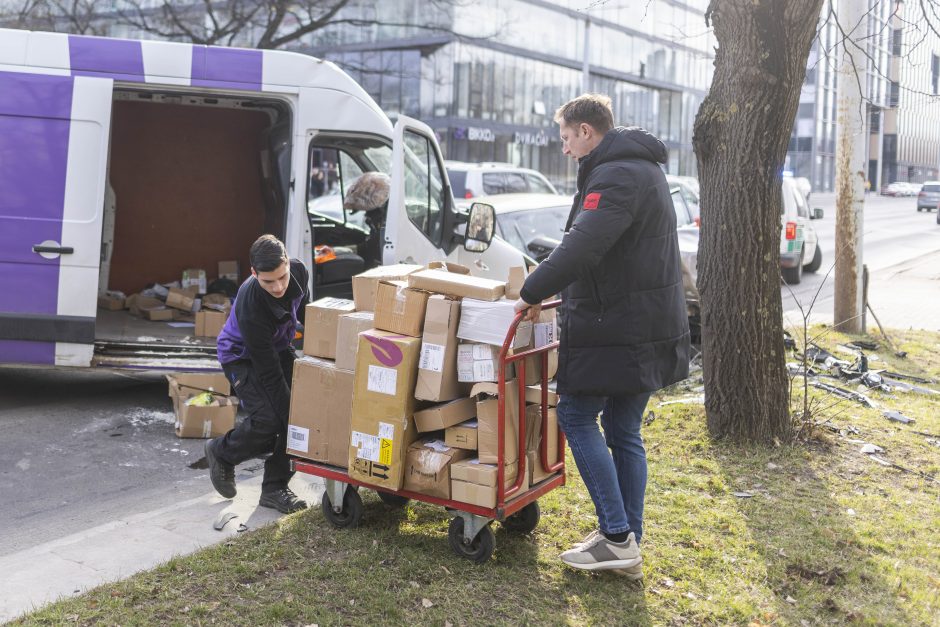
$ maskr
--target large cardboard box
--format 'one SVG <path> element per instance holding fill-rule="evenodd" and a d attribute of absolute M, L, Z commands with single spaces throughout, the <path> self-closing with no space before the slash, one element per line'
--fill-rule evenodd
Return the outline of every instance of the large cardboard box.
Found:
<path fill-rule="evenodd" d="M 497 465 L 482 463 L 476 458 L 456 462 L 451 465 L 451 498 L 457 501 L 490 508 L 496 506 Z M 504 465 L 504 487 L 509 488 L 515 483 L 518 473 L 518 462 Z M 519 490 L 510 500 L 520 495 L 529 487 L 526 479 Z"/>
<path fill-rule="evenodd" d="M 467 297 L 487 301 L 495 301 L 505 294 L 505 282 L 435 269 L 430 269 L 413 273 L 408 276 L 409 286 L 454 297 L 462 298 Z"/>
<path fill-rule="evenodd" d="M 463 383 L 496 382 L 498 378 L 499 352 L 501 348 L 488 344 L 462 343 L 457 346 L 457 373 L 458 381 Z M 507 367 L 507 377 L 510 371 Z"/>
<path fill-rule="evenodd" d="M 166 306 L 185 312 L 193 312 L 197 294 L 197 287 L 179 288 L 174 287 L 169 289 L 166 299 Z"/>
<path fill-rule="evenodd" d="M 425 318 L 427 302 L 430 295 L 427 291 L 410 288 L 405 281 L 380 281 L 376 289 L 374 317 L 375 328 L 391 332 L 399 333 L 414 337 L 421 337 Z"/>
<path fill-rule="evenodd" d="M 425 409 L 415 413 L 414 418 L 416 427 L 419 432 L 427 432 L 439 430 L 458 424 L 476 416 L 476 401 L 471 398 L 462 398 Z"/>
<path fill-rule="evenodd" d="M 464 298 L 461 305 L 461 313 L 457 336 L 460 340 L 489 344 L 502 347 L 515 317 L 514 302 L 509 300 L 483 301 L 471 298 Z M 516 348 L 526 347 L 530 344 L 532 335 L 532 322 L 523 321 L 517 326 L 511 347 Z"/>
<path fill-rule="evenodd" d="M 525 399 L 527 403 L 541 403 L 541 386 L 528 386 L 525 391 Z M 554 407 L 558 406 L 559 397 L 555 390 L 555 381 L 550 381 L 548 386 L 547 395 L 547 402 L 549 406 Z"/>
<path fill-rule="evenodd" d="M 416 399 L 432 401 L 446 401 L 469 395 L 469 386 L 459 383 L 457 373 L 457 342 L 456 334 L 459 322 L 460 301 L 448 298 L 442 295 L 432 295 L 427 303 L 418 376 L 415 392 Z"/>
<path fill-rule="evenodd" d="M 229 279 L 237 284 L 240 280 L 240 271 L 239 262 L 236 260 L 231 260 L 227 261 L 218 261 L 218 278 L 223 279 Z"/>
<path fill-rule="evenodd" d="M 479 383 L 472 388 L 471 395 L 477 398 L 478 442 L 479 460 L 484 463 L 499 463 L 498 436 L 498 383 Z M 505 390 L 504 463 L 511 463 L 518 460 L 518 435 L 519 415 L 518 384 L 514 379 L 506 382 Z"/>
<path fill-rule="evenodd" d="M 98 295 L 97 303 L 99 308 L 114 311 L 125 309 L 126 298 L 123 292 L 115 291 L 106 291 Z"/>
<path fill-rule="evenodd" d="M 376 267 L 353 277 L 352 284 L 354 301 L 357 311 L 374 311 L 376 290 L 379 280 L 402 280 L 412 273 L 422 270 L 423 266 L 411 264 L 396 264 L 398 265 L 382 266 Z"/>
<path fill-rule="evenodd" d="M 362 311 L 339 315 L 337 330 L 336 351 L 336 364 L 338 368 L 353 371 L 356 365 L 356 358 L 359 342 L 359 333 L 374 328 L 374 313 L 369 311 Z"/>
<path fill-rule="evenodd" d="M 346 299 L 327 297 L 306 305 L 305 313 L 303 351 L 305 355 L 331 359 L 336 358 L 339 315 L 353 312 L 355 308 L 353 301 Z"/>
<path fill-rule="evenodd" d="M 475 418 L 450 427 L 445 429 L 445 443 L 449 446 L 470 450 L 477 450 L 478 446 L 478 422 Z"/>
<path fill-rule="evenodd" d="M 420 349 L 420 339 L 373 329 L 361 333 L 355 373 L 349 459 L 349 476 L 371 484 L 396 490 L 400 489 L 403 479 L 406 448 L 417 438 L 413 419 L 415 400 L 413 395 Z"/>
<path fill-rule="evenodd" d="M 169 387 L 168 394 L 172 400 L 176 417 L 175 430 L 177 436 L 183 438 L 208 438 L 223 435 L 233 428 L 238 406 L 238 398 L 228 396 L 231 387 L 223 374 L 182 373 L 167 376 Z M 214 392 L 211 405 L 206 406 L 196 405 L 187 403 L 207 392 Z"/>
<path fill-rule="evenodd" d="M 407 452 L 406 466 L 403 487 L 406 490 L 450 500 L 451 494 L 451 481 L 450 468 L 451 464 L 471 456 L 470 451 L 448 446 L 440 439 L 428 438 L 414 442 L 410 445 Z"/>
<path fill-rule="evenodd" d="M 195 335 L 202 337 L 217 337 L 224 326 L 228 316 L 224 313 L 216 311 L 200 311 L 195 314 Z"/>
<path fill-rule="evenodd" d="M 344 468 L 348 468 L 351 418 L 352 414 L 352 399 L 355 377 L 353 372 L 340 369 L 333 362 L 312 357 L 305 357 L 294 362 L 294 366 L 289 421 L 287 435 L 287 453 Z"/>
<path fill-rule="evenodd" d="M 549 464 L 553 464 L 557 461 L 558 451 L 558 424 L 556 407 L 548 407 L 547 432 L 542 432 L 542 427 L 540 405 L 530 405 L 526 407 L 527 428 L 526 439 L 527 443 L 526 447 L 528 460 L 527 469 L 530 484 L 533 485 L 549 477 L 553 473 L 548 473 L 541 463 L 540 446 L 542 439 L 546 439 L 547 451 L 547 459 Z"/>

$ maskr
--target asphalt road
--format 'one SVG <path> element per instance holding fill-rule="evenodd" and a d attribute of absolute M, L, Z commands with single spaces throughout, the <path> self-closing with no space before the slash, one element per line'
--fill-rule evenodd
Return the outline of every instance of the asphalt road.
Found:
<path fill-rule="evenodd" d="M 937 212 L 916 212 L 916 198 L 895 198 L 869 194 L 866 198 L 863 222 L 863 260 L 872 275 L 924 255 L 940 250 L 940 226 L 936 222 Z M 801 283 L 795 286 L 781 286 L 781 292 L 784 310 L 790 318 L 797 320 L 797 301 L 807 309 L 816 296 L 813 312 L 821 311 L 831 314 L 833 307 L 834 272 L 830 272 L 835 260 L 835 194 L 813 194 L 810 199 L 810 206 L 824 208 L 824 219 L 811 222 L 818 235 L 823 254 L 823 264 L 817 273 L 804 273 Z"/>

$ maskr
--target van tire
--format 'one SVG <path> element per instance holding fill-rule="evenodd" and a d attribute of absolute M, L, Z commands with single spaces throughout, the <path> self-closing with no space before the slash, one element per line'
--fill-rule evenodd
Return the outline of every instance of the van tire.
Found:
<path fill-rule="evenodd" d="M 784 282 L 788 285 L 796 285 L 800 283 L 802 278 L 803 268 L 802 260 L 805 249 L 802 249 L 800 261 L 795 267 L 789 268 L 783 268 L 781 269 Z"/>
<path fill-rule="evenodd" d="M 818 243 L 817 243 L 812 261 L 803 268 L 805 272 L 815 273 L 820 269 L 822 262 L 822 255 L 820 247 Z"/>

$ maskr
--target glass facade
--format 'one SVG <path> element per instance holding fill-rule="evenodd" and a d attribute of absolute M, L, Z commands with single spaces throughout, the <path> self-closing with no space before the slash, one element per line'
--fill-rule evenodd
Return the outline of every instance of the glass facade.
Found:
<path fill-rule="evenodd" d="M 682 2 L 671 0 L 623 0 L 611 6 L 585 0 L 467 0 L 454 4 L 414 0 L 391 0 L 380 4 L 350 3 L 338 17 L 343 21 L 308 36 L 300 50 L 335 61 L 361 83 L 387 113 L 414 116 L 434 128 L 447 160 L 505 162 L 542 171 L 559 190 L 574 191 L 576 164 L 563 156 L 553 113 L 561 104 L 587 90 L 608 94 L 613 99 L 615 123 L 643 126 L 665 141 L 670 155 L 667 171 L 676 174 L 696 174 L 691 142 L 693 119 L 710 83 L 714 42 L 703 20 L 705 0 Z M 417 15 L 426 27 L 401 26 L 414 21 Z"/>

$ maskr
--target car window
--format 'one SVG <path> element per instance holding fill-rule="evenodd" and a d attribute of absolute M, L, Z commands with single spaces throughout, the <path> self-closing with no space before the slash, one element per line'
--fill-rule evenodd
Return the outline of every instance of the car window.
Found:
<path fill-rule="evenodd" d="M 674 188 L 671 192 L 671 196 L 676 216 L 676 222 L 677 228 L 691 224 L 692 220 L 687 206 L 679 188 Z"/>
<path fill-rule="evenodd" d="M 405 156 L 405 206 L 408 217 L 433 243 L 440 244 L 442 229 L 444 198 L 444 191 L 442 171 L 435 157 L 429 141 L 425 136 L 406 129 L 404 138 Z"/>
<path fill-rule="evenodd" d="M 528 191 L 536 193 L 555 193 L 555 191 L 542 177 L 532 174 L 525 174 L 524 176 L 528 184 Z"/>
<path fill-rule="evenodd" d="M 528 252 L 528 244 L 537 238 L 542 237 L 560 241 L 564 235 L 564 231 L 570 211 L 570 206 L 564 205 L 498 214 L 497 219 L 498 226 L 503 238 L 513 246 L 523 252 Z"/>
<path fill-rule="evenodd" d="M 467 175 L 466 171 L 448 169 L 447 173 L 455 198 L 468 198 L 473 197 L 467 195 L 466 183 Z"/>
<path fill-rule="evenodd" d="M 526 180 L 524 174 L 509 172 L 504 174 L 504 191 L 501 193 L 525 193 L 528 189 Z"/>
<path fill-rule="evenodd" d="M 940 185 L 927 185 L 925 184 L 921 189 L 921 191 L 926 192 L 940 192 Z"/>
<path fill-rule="evenodd" d="M 781 194 L 782 198 L 781 207 L 781 216 L 794 216 L 796 213 L 796 201 L 791 187 L 785 183 L 781 186 Z"/>
<path fill-rule="evenodd" d="M 503 173 L 485 173 L 482 175 L 483 189 L 484 195 L 491 195 L 504 193 L 504 189 L 506 185 L 505 178 Z"/>
<path fill-rule="evenodd" d="M 794 185 L 791 189 L 794 199 L 798 216 L 808 219 L 809 215 L 808 209 L 805 198 Z"/>

